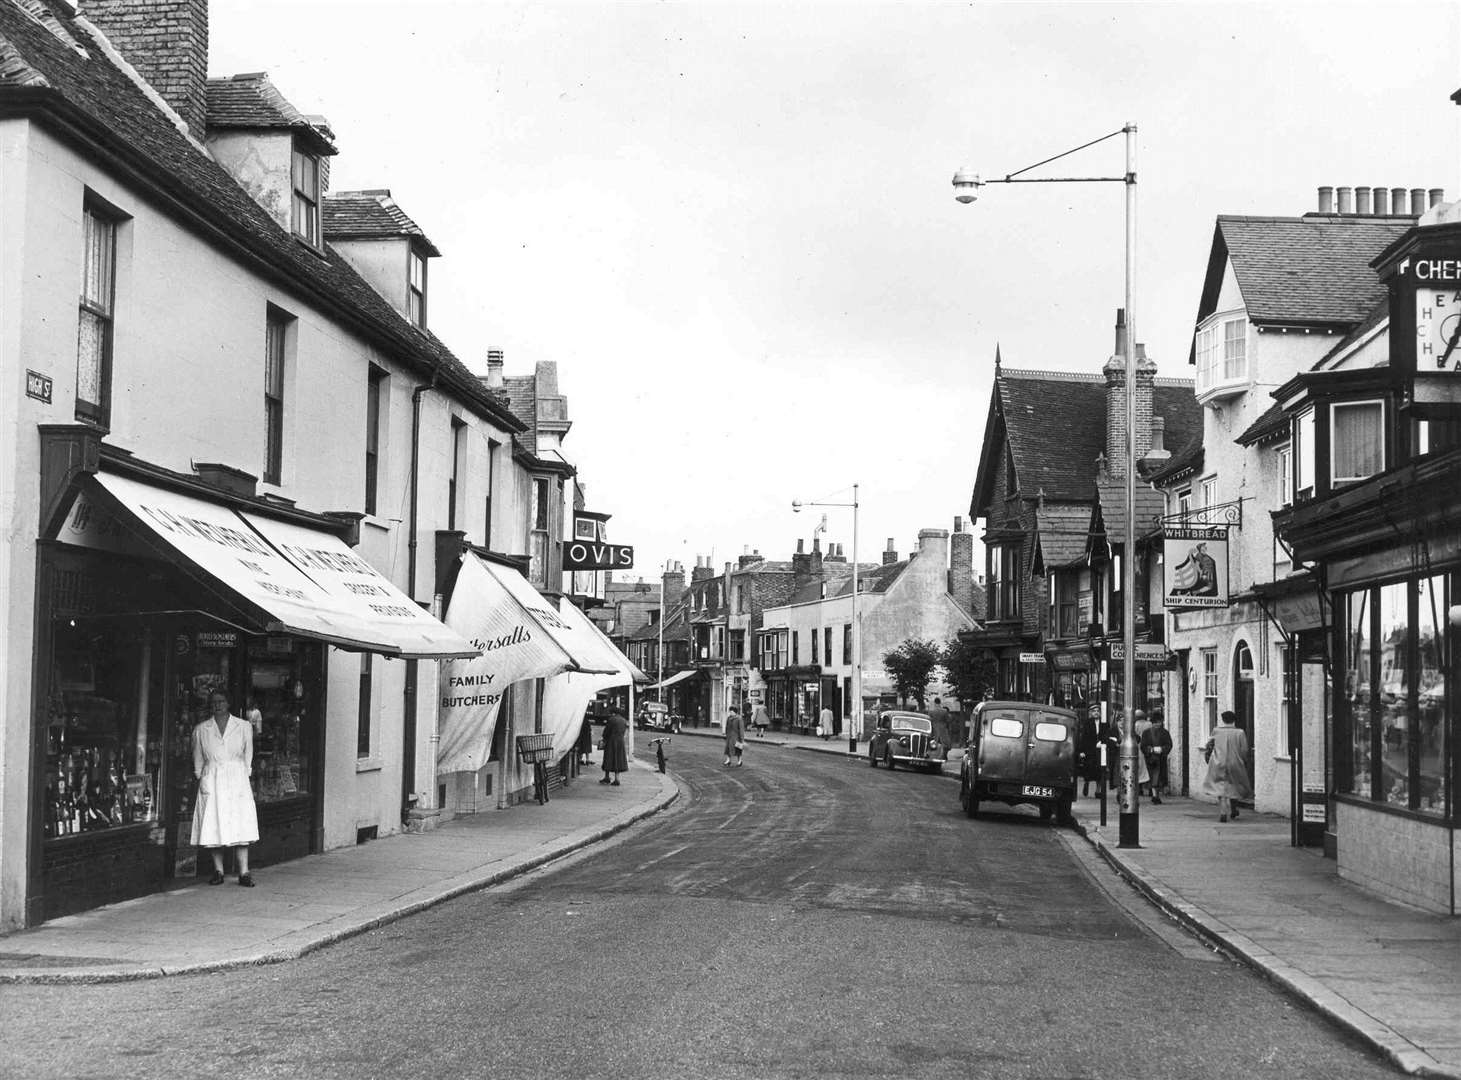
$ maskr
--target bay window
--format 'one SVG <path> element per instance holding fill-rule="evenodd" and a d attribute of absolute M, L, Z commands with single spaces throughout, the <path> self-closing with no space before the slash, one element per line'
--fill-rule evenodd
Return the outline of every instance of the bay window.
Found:
<path fill-rule="evenodd" d="M 1248 369 L 1246 351 L 1248 321 L 1242 312 L 1226 312 L 1212 316 L 1199 328 L 1196 339 L 1196 392 L 1200 400 L 1206 397 L 1227 396 L 1244 388 L 1248 380 Z"/>

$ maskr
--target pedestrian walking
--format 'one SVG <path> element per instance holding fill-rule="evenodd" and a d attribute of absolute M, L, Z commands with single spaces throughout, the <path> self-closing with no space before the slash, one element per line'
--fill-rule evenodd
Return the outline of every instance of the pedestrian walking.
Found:
<path fill-rule="evenodd" d="M 1150 773 L 1145 755 L 1140 752 L 1141 740 L 1146 730 L 1150 728 L 1151 722 L 1146 711 L 1139 708 L 1133 711 L 1133 730 L 1138 749 L 1138 794 L 1150 794 Z"/>
<path fill-rule="evenodd" d="M 933 704 L 928 710 L 933 736 L 944 749 L 946 756 L 948 748 L 952 745 L 952 735 L 949 710 L 942 705 L 941 698 L 936 696 L 933 700 Z"/>
<path fill-rule="evenodd" d="M 592 713 L 586 708 L 581 723 L 579 734 L 575 747 L 580 766 L 592 764 L 591 754 L 594 746 L 592 730 Z"/>
<path fill-rule="evenodd" d="M 1246 761 L 1249 748 L 1246 734 L 1236 726 L 1236 715 L 1231 709 L 1221 713 L 1220 723 L 1202 749 L 1208 765 L 1201 786 L 1203 793 L 1217 797 L 1220 823 L 1238 819 L 1238 802 L 1253 800 L 1253 788 Z"/>
<path fill-rule="evenodd" d="M 743 766 L 744 730 L 741 714 L 737 706 L 731 705 L 727 711 L 724 728 L 725 746 L 725 765 L 731 765 L 734 757 L 734 764 L 738 767 Z"/>
<path fill-rule="evenodd" d="M 1092 705 L 1077 722 L 1076 750 L 1078 757 L 1078 769 L 1082 784 L 1081 797 L 1089 797 L 1091 783 L 1099 784 L 1101 774 L 1100 743 L 1098 737 L 1098 709 Z"/>
<path fill-rule="evenodd" d="M 1116 787 L 1119 781 L 1119 755 L 1121 739 L 1121 728 L 1113 716 L 1099 720 L 1097 728 L 1097 741 L 1100 748 L 1104 748 L 1106 784 L 1108 789 Z"/>
<path fill-rule="evenodd" d="M 751 724 L 758 738 L 763 737 L 765 732 L 770 728 L 771 719 L 765 704 L 762 702 L 757 704 L 751 719 Z"/>
<path fill-rule="evenodd" d="M 251 785 L 253 749 L 253 728 L 247 721 L 231 714 L 227 694 L 215 689 L 208 698 L 213 717 L 197 725 L 192 732 L 193 766 L 198 785 L 198 796 L 192 820 L 191 842 L 197 846 L 211 848 L 214 872 L 208 884 L 218 885 L 224 882 L 224 848 L 233 847 L 239 873 L 238 885 L 253 888 L 254 882 L 249 870 L 249 845 L 259 839 L 256 810 Z"/>
<path fill-rule="evenodd" d="M 1141 735 L 1140 744 L 1142 754 L 1146 762 L 1150 778 L 1151 801 L 1158 805 L 1162 803 L 1162 795 L 1168 786 L 1168 765 L 1173 744 L 1170 733 L 1165 729 L 1164 716 L 1161 709 L 1152 709 L 1149 725 Z"/>
<path fill-rule="evenodd" d="M 817 733 L 825 742 L 832 737 L 835 718 L 834 714 L 829 705 L 824 705 L 820 713 L 817 728 Z"/>
<path fill-rule="evenodd" d="M 627 771 L 627 750 L 625 737 L 628 727 L 628 721 L 623 711 L 616 707 L 611 709 L 605 721 L 603 734 L 600 744 L 602 751 L 602 766 L 605 776 L 598 782 L 620 787 L 620 774 Z"/>

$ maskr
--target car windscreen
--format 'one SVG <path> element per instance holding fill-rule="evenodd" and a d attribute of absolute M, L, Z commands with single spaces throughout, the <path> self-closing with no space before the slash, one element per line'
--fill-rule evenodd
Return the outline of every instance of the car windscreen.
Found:
<path fill-rule="evenodd" d="M 990 721 L 989 731 L 992 736 L 1010 738 L 1020 738 L 1023 734 L 1023 724 L 1019 719 L 1009 716 L 993 716 Z"/>
<path fill-rule="evenodd" d="M 1064 724 L 1048 721 L 1036 722 L 1034 733 L 1036 740 L 1050 742 L 1064 742 L 1068 737 L 1068 729 Z"/>
<path fill-rule="evenodd" d="M 925 718 L 919 717 L 896 716 L 891 719 L 891 730 L 900 731 L 919 732 L 926 733 L 931 731 L 931 721 Z"/>

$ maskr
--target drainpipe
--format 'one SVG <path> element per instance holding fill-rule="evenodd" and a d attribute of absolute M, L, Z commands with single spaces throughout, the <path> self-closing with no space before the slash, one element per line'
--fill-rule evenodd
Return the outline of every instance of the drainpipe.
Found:
<path fill-rule="evenodd" d="M 404 708 L 402 762 L 402 819 L 404 824 L 413 808 L 424 809 L 432 805 L 436 799 L 434 791 L 422 793 L 426 806 L 419 806 L 414 793 L 415 783 L 419 660 L 409 659 L 406 663 L 403 703 Z M 422 397 L 436 387 L 437 372 L 433 369 L 431 382 L 417 385 L 412 394 L 412 418 L 408 536 L 408 579 L 406 591 L 414 603 L 416 587 L 419 507 L 419 477 L 421 410 Z"/>

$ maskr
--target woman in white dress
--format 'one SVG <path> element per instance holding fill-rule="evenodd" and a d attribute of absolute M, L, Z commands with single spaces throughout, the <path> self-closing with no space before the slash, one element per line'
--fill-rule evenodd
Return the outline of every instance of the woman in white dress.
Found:
<path fill-rule="evenodd" d="M 224 881 L 223 848 L 235 848 L 240 886 L 253 887 L 254 883 L 249 870 L 249 844 L 258 840 L 257 816 L 250 782 L 253 752 L 253 728 L 248 722 L 230 714 L 228 695 L 215 689 L 209 700 L 213 716 L 195 727 L 192 734 L 194 770 L 198 783 L 198 797 L 194 811 L 191 838 L 194 845 L 211 848 L 214 872 L 208 883 L 216 886 Z"/>

